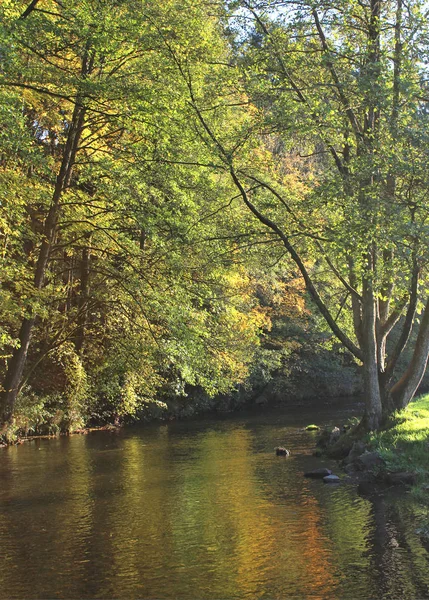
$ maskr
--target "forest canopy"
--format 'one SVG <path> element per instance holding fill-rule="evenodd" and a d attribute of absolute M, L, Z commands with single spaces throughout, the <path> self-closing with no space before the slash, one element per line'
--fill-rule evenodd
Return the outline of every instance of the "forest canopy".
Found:
<path fill-rule="evenodd" d="M 353 364 L 361 375 L 365 403 L 364 428 L 378 429 L 392 411 L 409 404 L 424 376 L 429 348 L 429 307 L 427 279 L 428 147 L 427 20 L 425 2 L 396 0 L 280 1 L 112 1 L 4 0 L 0 8 L 0 218 L 1 276 L 0 296 L 1 386 L 0 412 L 3 431 L 47 429 L 69 430 L 88 423 L 142 415 L 149 405 L 163 411 L 168 398 L 180 402 L 196 391 L 211 399 L 264 383 L 302 361 L 311 337 L 313 360 L 326 352 L 341 370 Z"/>

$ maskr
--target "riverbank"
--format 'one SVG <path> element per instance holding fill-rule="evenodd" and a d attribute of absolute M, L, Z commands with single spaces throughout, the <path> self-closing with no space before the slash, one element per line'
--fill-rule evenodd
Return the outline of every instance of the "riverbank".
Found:
<path fill-rule="evenodd" d="M 56 439 L 61 436 L 86 435 L 95 432 L 105 431 L 110 432 L 119 430 L 122 426 L 121 425 L 107 424 L 96 427 L 85 427 L 68 431 L 60 432 L 53 434 L 20 435 L 18 433 L 12 437 L 8 438 L 0 436 L 0 448 L 5 448 L 14 445 L 20 445 L 26 442 L 30 442 L 38 440 L 43 440 Z"/>
<path fill-rule="evenodd" d="M 422 502 L 429 505 L 429 394 L 425 394 L 411 402 L 408 407 L 394 415 L 390 427 L 383 431 L 371 434 L 368 439 L 370 449 L 377 452 L 385 462 L 386 471 L 395 473 L 402 472 L 412 473 L 416 481 L 412 488 L 412 493 Z"/>

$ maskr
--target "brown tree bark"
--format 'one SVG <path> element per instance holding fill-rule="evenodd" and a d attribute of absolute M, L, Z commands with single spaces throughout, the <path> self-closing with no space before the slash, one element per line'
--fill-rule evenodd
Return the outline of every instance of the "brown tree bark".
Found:
<path fill-rule="evenodd" d="M 377 342 L 376 321 L 377 317 L 376 310 L 376 301 L 373 287 L 372 276 L 373 257 L 369 252 L 368 261 L 368 270 L 363 280 L 362 323 L 363 372 L 364 393 L 365 401 L 364 427 L 369 431 L 376 430 L 380 427 L 382 416 L 382 404 L 380 392 L 378 359 L 379 347 Z"/>
<path fill-rule="evenodd" d="M 420 384 L 425 372 L 428 360 L 429 352 L 429 300 L 428 298 L 424 311 L 411 361 L 405 373 L 400 379 L 392 388 L 390 394 L 393 400 L 394 408 L 399 409 L 406 407 L 415 394 Z"/>

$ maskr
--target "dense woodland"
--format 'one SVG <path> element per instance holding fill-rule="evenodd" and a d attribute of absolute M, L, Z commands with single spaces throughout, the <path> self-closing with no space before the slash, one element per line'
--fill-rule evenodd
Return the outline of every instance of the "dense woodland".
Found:
<path fill-rule="evenodd" d="M 308 385 L 309 378 L 329 375 L 339 394 L 359 387 L 359 376 L 365 400 L 364 429 L 378 429 L 393 411 L 407 405 L 422 382 L 429 350 L 428 244 L 429 228 L 429 129 L 428 24 L 425 2 L 418 0 L 259 0 L 138 0 L 3 0 L 0 6 L 0 301 L 1 383 L 0 414 L 3 434 L 66 431 L 87 425 L 165 415 L 220 403 L 233 404 L 279 378 L 284 396 Z"/>

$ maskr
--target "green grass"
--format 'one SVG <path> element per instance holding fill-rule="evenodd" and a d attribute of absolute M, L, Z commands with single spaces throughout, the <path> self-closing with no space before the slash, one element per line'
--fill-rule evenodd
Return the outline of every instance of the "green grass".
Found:
<path fill-rule="evenodd" d="M 391 426 L 387 429 L 370 436 L 370 444 L 373 449 L 378 451 L 386 462 L 387 469 L 393 471 L 405 471 L 417 473 L 417 485 L 414 491 L 416 495 L 428 502 L 429 493 L 427 487 L 429 483 L 429 394 L 416 399 L 405 409 L 396 413 L 392 418 Z"/>

